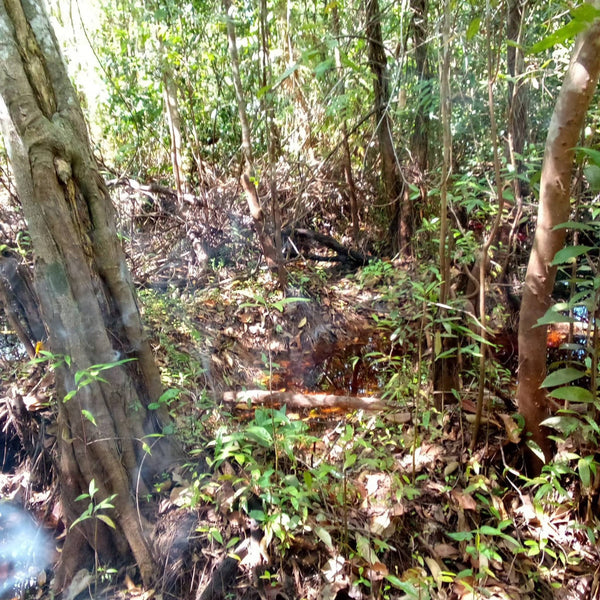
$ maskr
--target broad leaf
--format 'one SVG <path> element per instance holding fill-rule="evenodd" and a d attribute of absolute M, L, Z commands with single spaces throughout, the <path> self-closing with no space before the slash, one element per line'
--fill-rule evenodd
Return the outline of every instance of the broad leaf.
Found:
<path fill-rule="evenodd" d="M 575 38 L 580 33 L 586 29 L 588 25 L 587 22 L 574 19 L 567 24 L 535 44 L 530 48 L 529 53 L 534 54 L 542 52 L 549 49 L 558 44 L 560 44 Z"/>
<path fill-rule="evenodd" d="M 589 390 L 578 386 L 566 386 L 554 390 L 549 393 L 549 396 L 561 400 L 578 403 L 590 403 L 594 401 L 594 396 Z"/>
<path fill-rule="evenodd" d="M 334 548 L 331 536 L 327 530 L 321 526 L 315 526 L 314 530 L 316 534 L 327 547 L 331 550 Z"/>
<path fill-rule="evenodd" d="M 582 371 L 571 367 L 567 367 L 558 370 L 548 375 L 544 380 L 541 386 L 544 388 L 565 385 L 582 377 L 586 374 Z"/>
<path fill-rule="evenodd" d="M 467 29 L 466 36 L 467 41 L 471 41 L 478 32 L 480 27 L 481 19 L 480 17 L 476 17 L 471 20 Z"/>
<path fill-rule="evenodd" d="M 591 163 L 597 166 L 600 166 L 600 151 L 590 148 L 580 147 L 575 148 L 578 152 L 587 156 Z"/>
<path fill-rule="evenodd" d="M 553 230 L 568 229 L 573 229 L 577 230 L 590 231 L 594 230 L 594 227 L 586 223 L 577 222 L 573 221 L 566 221 L 568 222 L 561 223 L 553 227 Z"/>
<path fill-rule="evenodd" d="M 116 526 L 112 519 L 106 515 L 102 514 L 97 514 L 96 517 L 107 525 L 112 529 L 116 529 Z"/>
<path fill-rule="evenodd" d="M 554 266 L 571 262 L 575 258 L 590 251 L 594 248 L 590 246 L 580 245 L 575 246 L 569 246 L 558 251 L 555 256 L 551 264 Z"/>
<path fill-rule="evenodd" d="M 564 415 L 556 416 L 550 417 L 542 421 L 541 425 L 552 428 L 560 432 L 566 436 L 568 436 L 581 427 L 581 421 L 575 417 Z"/>

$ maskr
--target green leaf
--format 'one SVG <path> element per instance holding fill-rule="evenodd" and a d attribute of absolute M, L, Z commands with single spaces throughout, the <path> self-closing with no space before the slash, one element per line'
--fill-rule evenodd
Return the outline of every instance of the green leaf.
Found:
<path fill-rule="evenodd" d="M 253 510 L 252 510 L 248 513 L 250 518 L 251 518 L 259 522 L 264 522 L 266 518 L 266 514 L 263 510 L 257 509 Z"/>
<path fill-rule="evenodd" d="M 584 173 L 592 191 L 596 192 L 600 191 L 600 166 L 594 164 L 592 165 L 587 165 L 584 169 Z"/>
<path fill-rule="evenodd" d="M 343 467 L 344 470 L 351 468 L 356 462 L 358 457 L 356 453 L 351 453 L 346 456 L 345 459 Z"/>
<path fill-rule="evenodd" d="M 245 433 L 247 438 L 254 441 L 258 443 L 264 447 L 273 447 L 273 438 L 270 432 L 264 427 L 259 426 L 255 425 L 252 425 L 246 428 Z"/>
<path fill-rule="evenodd" d="M 72 390 L 66 394 L 63 399 L 63 402 L 67 402 L 75 396 L 78 390 Z"/>
<path fill-rule="evenodd" d="M 340 58 L 342 65 L 353 70 L 354 71 L 358 73 L 362 73 L 363 71 L 359 64 L 349 59 L 346 54 L 341 54 Z"/>
<path fill-rule="evenodd" d="M 586 374 L 582 371 L 571 367 L 567 367 L 558 370 L 550 374 L 546 377 L 541 385 L 544 388 L 565 385 L 582 377 Z"/>
<path fill-rule="evenodd" d="M 555 256 L 551 264 L 554 265 L 553 266 L 572 262 L 574 258 L 586 253 L 594 248 L 590 246 L 579 245 L 577 246 L 569 246 L 558 251 Z"/>
<path fill-rule="evenodd" d="M 566 436 L 568 436 L 581 427 L 581 421 L 574 417 L 563 415 L 550 417 L 542 421 L 541 425 L 552 428 L 560 432 Z"/>
<path fill-rule="evenodd" d="M 487 525 L 483 525 L 479 528 L 479 532 L 484 535 L 498 536 L 503 535 L 501 530 Z"/>
<path fill-rule="evenodd" d="M 565 387 L 557 388 L 549 393 L 550 396 L 560 400 L 564 400 L 569 402 L 582 403 L 590 403 L 594 401 L 594 395 L 587 389 L 576 386 L 567 386 Z"/>
<path fill-rule="evenodd" d="M 554 46 L 575 38 L 576 36 L 587 28 L 588 24 L 582 21 L 574 19 L 567 24 L 535 44 L 530 48 L 529 53 L 532 54 L 536 54 L 552 48 Z"/>
<path fill-rule="evenodd" d="M 90 518 L 90 515 L 86 512 L 81 515 L 70 525 L 69 530 L 72 530 L 77 524 L 82 522 Z"/>
<path fill-rule="evenodd" d="M 597 18 L 600 17 L 600 9 L 596 8 L 590 3 L 585 3 L 585 2 L 570 10 L 570 14 L 574 19 L 590 24 Z"/>
<path fill-rule="evenodd" d="M 82 409 L 81 412 L 84 417 L 88 420 L 95 426 L 97 426 L 97 424 L 93 415 L 91 412 L 85 409 Z"/>
<path fill-rule="evenodd" d="M 285 298 L 280 300 L 273 303 L 274 308 L 275 308 L 281 312 L 283 312 L 285 305 L 297 302 L 310 302 L 310 299 L 304 298 L 291 297 L 289 298 Z"/>
<path fill-rule="evenodd" d="M 363 535 L 356 533 L 356 546 L 358 554 L 362 558 L 368 563 L 372 565 L 375 564 L 378 560 L 377 556 L 374 550 L 371 548 L 369 539 Z"/>
<path fill-rule="evenodd" d="M 467 29 L 466 36 L 467 41 L 471 41 L 478 32 L 480 27 L 481 19 L 480 17 L 476 17 L 471 20 Z"/>
<path fill-rule="evenodd" d="M 589 459 L 594 457 L 586 457 L 588 458 L 583 458 L 578 461 L 578 469 L 580 478 L 583 486 L 587 488 L 591 486 L 591 475 Z"/>
<path fill-rule="evenodd" d="M 587 156 L 591 163 L 597 166 L 600 166 L 600 151 L 595 149 L 582 147 L 575 147 L 576 151 Z"/>
<path fill-rule="evenodd" d="M 172 400 L 178 398 L 181 392 L 179 389 L 172 388 L 167 390 L 159 397 L 158 402 L 161 403 L 167 403 Z"/>
<path fill-rule="evenodd" d="M 411 597 L 415 598 L 419 597 L 417 591 L 413 585 L 407 582 L 404 582 L 397 577 L 391 574 L 385 576 L 385 579 L 391 583 L 395 587 L 401 590 L 406 593 Z"/>
<path fill-rule="evenodd" d="M 571 317 L 562 313 L 558 311 L 556 307 L 550 307 L 542 318 L 541 316 L 536 323 L 535 327 L 558 323 L 573 323 L 576 321 L 574 317 Z"/>
<path fill-rule="evenodd" d="M 570 229 L 586 231 L 593 231 L 594 227 L 586 223 L 577 222 L 573 221 L 566 221 L 568 222 L 561 223 L 553 227 L 553 231 L 563 229 Z"/>
<path fill-rule="evenodd" d="M 314 69 L 315 77 L 320 78 L 334 67 L 335 63 L 333 58 L 331 57 L 319 63 Z"/>
<path fill-rule="evenodd" d="M 470 530 L 465 532 L 447 532 L 446 535 L 452 539 L 456 541 L 468 541 L 473 539 L 473 534 Z"/>
<path fill-rule="evenodd" d="M 96 516 L 99 520 L 103 522 L 111 528 L 116 530 L 116 526 L 112 519 L 108 516 L 103 514 L 97 514 Z"/>
<path fill-rule="evenodd" d="M 210 534 L 212 538 L 222 545 L 223 545 L 223 538 L 221 532 L 217 529 L 215 528 L 210 530 Z"/>
<path fill-rule="evenodd" d="M 334 548 L 331 536 L 325 528 L 321 526 L 315 526 L 314 530 L 316 534 L 327 547 L 331 550 Z"/>

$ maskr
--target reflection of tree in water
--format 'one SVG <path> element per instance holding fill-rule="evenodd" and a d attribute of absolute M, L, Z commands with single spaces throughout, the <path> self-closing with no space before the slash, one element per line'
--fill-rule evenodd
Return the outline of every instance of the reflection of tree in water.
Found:
<path fill-rule="evenodd" d="M 38 574 L 50 563 L 51 549 L 50 542 L 45 534 L 25 511 L 3 501 L 0 505 L 0 597 L 5 597 L 6 593 L 18 586 L 25 586 L 36 581 Z"/>

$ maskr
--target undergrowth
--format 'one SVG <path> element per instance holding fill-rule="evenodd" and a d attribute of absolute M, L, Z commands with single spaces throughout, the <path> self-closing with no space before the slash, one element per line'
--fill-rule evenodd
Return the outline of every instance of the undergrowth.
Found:
<path fill-rule="evenodd" d="M 437 411 L 427 386 L 431 367 L 437 279 L 432 273 L 410 276 L 382 262 L 367 266 L 358 276 L 341 279 L 327 290 L 329 301 L 353 288 L 354 308 L 360 295 L 368 292 L 368 315 L 386 347 L 359 357 L 372 365 L 389 408 L 375 415 L 361 410 L 352 414 L 289 410 L 284 406 L 222 406 L 213 387 L 215 374 L 206 360 L 177 361 L 181 348 L 193 344 L 196 356 L 207 356 L 201 345 L 209 340 L 195 313 L 208 298 L 198 298 L 185 309 L 180 301 L 146 297 L 146 316 L 160 319 L 165 329 L 157 337 L 170 366 L 164 381 L 177 384 L 177 415 L 180 435 L 200 462 L 192 463 L 176 504 L 186 507 L 213 506 L 226 521 L 241 512 L 260 533 L 269 586 L 283 585 L 284 577 L 306 573 L 297 583 L 298 597 L 337 598 L 342 589 L 352 598 L 445 598 L 449 597 L 548 598 L 571 577 L 586 573 L 597 558 L 596 542 L 597 462 L 593 453 L 577 453 L 569 442 L 558 440 L 563 449 L 538 477 L 528 479 L 521 470 L 519 419 L 502 403 L 490 403 L 486 418 L 486 441 L 471 452 L 468 380 L 456 404 Z M 254 322 L 270 330 L 268 336 L 292 329 L 289 321 L 303 334 L 302 314 L 277 306 L 272 288 L 263 289 L 260 281 L 248 281 L 249 289 L 241 294 L 258 314 Z M 459 308 L 449 315 L 443 329 L 455 342 L 455 354 L 463 366 L 463 378 L 468 377 L 470 360 L 477 355 L 467 316 Z M 209 525 L 198 532 L 230 554 L 240 538 L 226 526 Z M 235 296 L 223 290 L 209 294 L 212 310 L 223 315 L 223 323 L 240 308 Z M 251 332 L 244 322 L 227 332 L 228 342 L 211 351 L 236 356 L 235 338 Z M 262 346 L 260 366 L 268 384 L 277 357 Z M 505 386 L 508 371 L 490 360 L 490 376 Z M 225 386 L 229 385 L 237 368 L 233 363 L 224 365 Z M 270 321 L 271 312 L 280 318 Z"/>

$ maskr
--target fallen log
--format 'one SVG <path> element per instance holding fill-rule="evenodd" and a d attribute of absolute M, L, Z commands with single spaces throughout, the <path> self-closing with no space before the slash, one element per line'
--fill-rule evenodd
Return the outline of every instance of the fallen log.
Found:
<path fill-rule="evenodd" d="M 286 392 L 262 390 L 248 390 L 235 392 L 225 392 L 222 399 L 227 403 L 236 403 L 263 404 L 270 402 L 280 404 L 285 404 L 290 407 L 297 408 L 339 408 L 351 410 L 358 410 L 379 411 L 392 408 L 388 403 L 377 397 L 362 397 L 326 394 L 304 394 L 296 392 Z"/>

